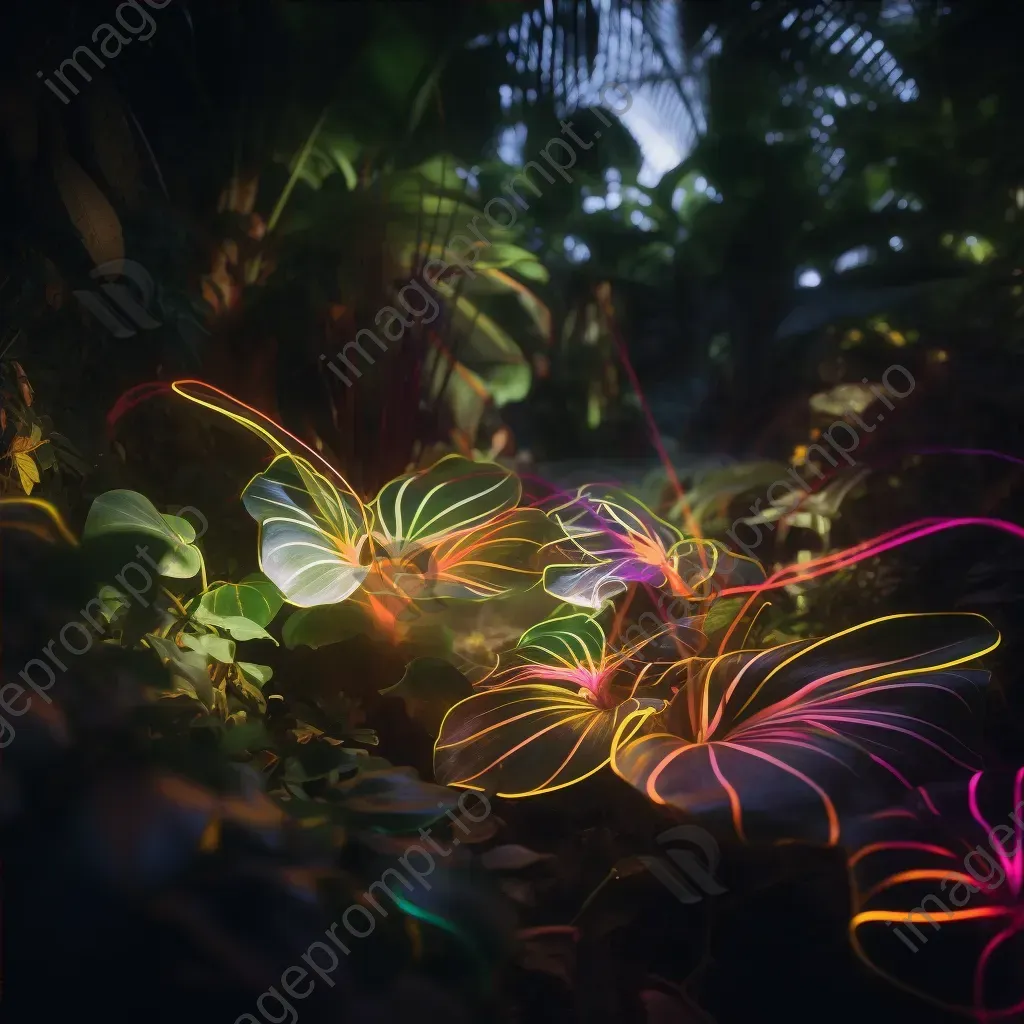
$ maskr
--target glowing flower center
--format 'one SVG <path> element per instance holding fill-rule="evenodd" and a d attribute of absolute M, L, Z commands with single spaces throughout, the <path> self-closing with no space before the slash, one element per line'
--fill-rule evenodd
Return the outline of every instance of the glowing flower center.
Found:
<path fill-rule="evenodd" d="M 657 542 L 646 536 L 631 534 L 629 540 L 637 559 L 647 564 L 658 566 L 668 569 L 670 568 L 664 548 Z"/>
<path fill-rule="evenodd" d="M 605 668 L 594 668 L 586 666 L 576 666 L 571 668 L 552 666 L 531 666 L 528 671 L 531 678 L 540 679 L 557 683 L 568 683 L 577 687 L 580 692 L 595 703 L 600 705 L 611 673 Z"/>

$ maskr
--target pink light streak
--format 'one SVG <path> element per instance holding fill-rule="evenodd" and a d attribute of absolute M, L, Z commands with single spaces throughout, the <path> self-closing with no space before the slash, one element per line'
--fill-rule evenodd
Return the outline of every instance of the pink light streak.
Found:
<path fill-rule="evenodd" d="M 721 642 L 720 651 L 724 651 L 737 624 L 759 594 L 820 577 L 858 563 L 915 540 L 954 528 L 965 526 L 984 526 L 996 529 L 1024 540 L 1024 527 L 1005 520 L 986 517 L 931 517 L 918 520 L 886 532 L 847 549 L 820 557 L 796 566 L 787 566 L 773 574 L 760 584 L 725 588 L 718 593 L 719 598 L 746 594 L 750 595 Z"/>

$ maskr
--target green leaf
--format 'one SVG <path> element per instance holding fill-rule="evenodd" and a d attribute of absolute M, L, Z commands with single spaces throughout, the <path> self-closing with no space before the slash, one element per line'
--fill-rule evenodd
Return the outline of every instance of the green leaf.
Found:
<path fill-rule="evenodd" d="M 706 634 L 710 636 L 727 627 L 731 624 L 746 602 L 746 597 L 735 597 L 737 598 L 720 599 L 714 602 L 704 620 L 703 629 Z"/>
<path fill-rule="evenodd" d="M 355 139 L 331 129 L 322 129 L 317 135 L 298 171 L 298 178 L 315 189 L 320 189 L 326 179 L 340 171 L 344 177 L 349 191 L 354 190 L 358 183 L 358 176 L 354 166 L 359 157 L 361 146 Z M 294 166 L 294 154 L 289 154 L 280 161 L 288 164 L 291 170 Z"/>
<path fill-rule="evenodd" d="M 196 537 L 195 531 L 191 524 L 184 518 L 164 513 L 160 513 L 161 517 L 167 526 L 176 537 L 184 544 L 191 544 L 195 541 Z"/>
<path fill-rule="evenodd" d="M 143 494 L 129 490 L 111 490 L 97 497 L 90 508 L 83 532 L 83 538 L 93 538 L 106 534 L 124 533 L 150 537 L 161 542 L 161 550 L 170 549 L 160 560 L 157 570 L 161 576 L 189 580 L 201 570 L 202 558 L 199 549 L 194 546 L 195 531 L 187 521 L 176 516 L 161 514 Z"/>
<path fill-rule="evenodd" d="M 191 687 L 197 698 L 207 707 L 213 707 L 214 693 L 207 666 L 207 658 L 204 653 L 183 650 L 170 640 L 149 634 L 144 637 L 149 646 L 166 665 L 172 676 L 186 681 Z"/>
<path fill-rule="evenodd" d="M 358 68 L 369 82 L 376 86 L 378 98 L 394 111 L 401 111 L 403 116 L 415 101 L 416 86 L 430 66 L 433 55 L 426 37 L 397 11 L 385 9 L 375 32 L 367 37 L 366 44 L 361 53 Z"/>
<path fill-rule="evenodd" d="M 56 462 L 56 456 L 52 444 L 44 443 L 35 449 L 35 454 L 36 460 L 40 468 L 44 470 L 52 469 Z"/>
<path fill-rule="evenodd" d="M 544 269 L 534 254 L 520 246 L 504 243 L 495 243 L 482 250 L 481 255 L 474 265 L 474 269 L 499 268 L 511 268 L 517 273 L 523 272 L 525 276 L 530 276 L 520 269 L 528 264 Z"/>
<path fill-rule="evenodd" d="M 198 635 L 183 634 L 181 638 L 183 643 L 188 647 L 220 662 L 226 664 L 234 663 L 236 647 L 235 641 L 210 634 Z"/>
<path fill-rule="evenodd" d="M 461 331 L 465 332 L 474 361 L 491 362 L 521 363 L 525 361 L 520 347 L 512 337 L 490 317 L 483 313 L 480 308 L 464 296 L 460 296 L 455 303 L 456 321 Z M 442 289 L 446 286 L 442 283 Z"/>
<path fill-rule="evenodd" d="M 552 316 L 549 308 L 537 295 L 520 280 L 497 268 L 482 271 L 482 276 L 478 280 L 487 282 L 489 286 L 497 287 L 500 292 L 513 293 L 516 297 L 520 306 L 530 318 L 542 339 L 548 341 L 552 334 Z M 533 276 L 546 283 L 548 276 L 547 272 L 538 262 L 522 262 L 514 265 L 511 269 L 521 276 L 526 277 Z"/>
<path fill-rule="evenodd" d="M 234 639 L 240 641 L 256 639 L 269 639 L 276 645 L 277 641 L 259 624 L 243 616 L 231 615 L 221 615 L 205 610 L 200 606 L 194 614 L 195 620 L 206 625 L 210 625 L 226 631 Z"/>
<path fill-rule="evenodd" d="M 546 284 L 549 279 L 549 273 L 542 263 L 536 260 L 531 260 L 514 263 L 511 267 L 514 273 L 528 280 L 535 281 L 542 284 Z"/>
<path fill-rule="evenodd" d="M 157 654 L 163 660 L 172 660 L 184 652 L 171 640 L 151 634 L 147 634 L 145 638 L 148 644 Z"/>
<path fill-rule="evenodd" d="M 514 650 L 508 653 L 509 660 L 513 662 L 558 667 L 579 666 L 597 670 L 603 663 L 605 648 L 605 636 L 601 627 L 595 619 L 583 613 L 577 613 L 559 618 L 546 620 L 530 628 L 523 634 Z"/>
<path fill-rule="evenodd" d="M 498 364 L 489 370 L 481 371 L 482 378 L 488 386 L 496 406 L 500 408 L 508 404 L 522 401 L 528 395 L 532 382 L 532 373 L 529 365 L 524 364 Z"/>
<path fill-rule="evenodd" d="M 372 623 L 361 607 L 355 604 L 344 603 L 296 610 L 285 621 L 282 631 L 282 637 L 285 645 L 290 651 L 299 646 L 306 646 L 314 649 L 349 639 L 354 636 L 372 631 Z"/>
<path fill-rule="evenodd" d="M 199 610 L 194 616 L 201 621 L 208 621 L 199 615 L 209 613 L 224 617 L 242 617 L 264 627 L 274 619 L 283 604 L 283 597 L 274 583 L 261 573 L 247 575 L 240 583 L 214 584 L 202 594 L 199 600 Z"/>
<path fill-rule="evenodd" d="M 100 603 L 100 613 L 108 623 L 112 623 L 123 609 L 130 607 L 132 601 L 122 592 L 111 585 L 104 585 L 98 590 L 97 597 Z"/>
<path fill-rule="evenodd" d="M 269 666 L 239 660 L 236 664 L 238 669 L 245 677 L 250 682 L 256 687 L 261 688 L 273 677 L 273 669 Z"/>
<path fill-rule="evenodd" d="M 387 198 L 390 205 L 418 218 L 422 214 L 429 218 L 442 220 L 447 224 L 467 224 L 481 215 L 478 209 L 466 202 L 465 188 L 461 180 L 456 189 L 442 190 L 433 184 L 425 181 L 418 174 L 396 175 L 388 187 Z"/>
<path fill-rule="evenodd" d="M 237 662 L 238 671 L 233 682 L 247 697 L 255 702 L 261 714 L 266 713 L 267 703 L 262 691 L 262 686 L 271 679 L 273 673 L 271 667 L 248 662 Z"/>
<path fill-rule="evenodd" d="M 456 172 L 456 168 L 460 166 L 460 161 L 450 154 L 438 154 L 420 165 L 416 170 L 429 181 L 443 189 L 458 192 L 465 191 L 465 183 Z"/>
<path fill-rule="evenodd" d="M 431 736 L 436 737 L 445 714 L 452 706 L 472 693 L 472 687 L 464 675 L 447 660 L 431 657 L 419 657 L 409 663 L 400 682 L 379 692 L 384 696 L 399 697 L 403 700 L 408 716 L 421 723 Z"/>
<path fill-rule="evenodd" d="M 435 401 L 443 396 L 448 404 L 453 423 L 470 438 L 475 438 L 484 413 L 491 400 L 490 389 L 481 377 L 457 361 L 453 366 L 450 355 L 439 349 L 428 386 L 430 398 Z"/>

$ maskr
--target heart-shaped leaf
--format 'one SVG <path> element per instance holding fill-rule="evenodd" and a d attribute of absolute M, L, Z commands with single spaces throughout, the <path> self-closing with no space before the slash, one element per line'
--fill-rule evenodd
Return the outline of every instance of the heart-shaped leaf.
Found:
<path fill-rule="evenodd" d="M 261 688 L 273 677 L 273 669 L 269 666 L 243 661 L 236 662 L 237 667 L 247 680 L 255 686 Z"/>
<path fill-rule="evenodd" d="M 111 490 L 97 497 L 90 508 L 83 531 L 83 538 L 93 538 L 108 534 L 120 533 L 147 536 L 160 541 L 160 550 L 170 549 L 161 557 L 157 570 L 161 576 L 183 579 L 190 579 L 198 573 L 202 564 L 201 552 L 193 543 L 196 535 L 192 526 L 184 518 L 161 514 L 143 494 L 129 490 Z M 140 570 L 153 563 L 146 559 L 146 545 L 140 545 Z"/>
<path fill-rule="evenodd" d="M 333 604 L 344 600 L 356 590 L 367 575 L 367 566 L 360 564 L 361 547 L 366 538 L 364 517 L 353 495 L 341 493 L 333 482 L 302 458 L 286 455 L 275 459 L 267 470 L 253 478 L 242 493 L 243 502 L 247 510 L 260 524 L 260 568 L 273 581 L 288 602 L 303 607 Z"/>
<path fill-rule="evenodd" d="M 213 584 L 203 593 L 198 603 L 200 611 L 194 614 L 199 621 L 209 621 L 199 616 L 211 613 L 217 616 L 241 617 L 265 627 L 275 618 L 283 603 L 283 597 L 274 583 L 261 573 L 247 575 L 240 583 Z"/>

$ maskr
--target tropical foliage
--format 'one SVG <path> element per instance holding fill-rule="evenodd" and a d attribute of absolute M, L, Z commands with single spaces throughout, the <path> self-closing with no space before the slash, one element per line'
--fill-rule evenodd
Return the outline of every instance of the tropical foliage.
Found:
<path fill-rule="evenodd" d="M 8 206 L 0 256 L 0 545 L 6 599 L 0 717 L 0 851 L 5 873 L 5 1008 L 14 1020 L 67 1019 L 95 1001 L 110 1020 L 257 1020 L 313 936 L 390 898 L 369 939 L 297 1010 L 306 1020 L 679 1021 L 820 1020 L 823 970 L 837 1019 L 919 1019 L 919 998 L 986 1023 L 1020 1017 L 1023 705 L 1012 674 L 1021 657 L 1021 307 L 1020 12 L 1013 4 L 943 2 L 591 0 L 422 4 L 153 4 L 154 34 L 133 39 L 63 102 L 54 84 L 81 64 L 86 29 L 114 17 L 103 0 L 72 0 L 67 17 L 15 0 L 0 73 L 0 173 Z M 379 890 L 411 855 L 432 864 L 414 891 Z M 672 845 L 696 843 L 707 864 Z"/>
<path fill-rule="evenodd" d="M 867 623 L 823 639 L 797 641 L 763 650 L 740 650 L 689 664 L 686 680 L 665 717 L 679 732 L 655 731 L 615 747 L 614 766 L 617 773 L 659 803 L 670 803 L 693 814 L 726 813 L 740 839 L 767 823 L 771 839 L 804 838 L 835 844 L 840 838 L 839 804 L 862 800 L 873 768 L 887 774 L 900 786 L 915 777 L 933 779 L 970 768 L 978 758 L 963 742 L 985 673 L 955 668 L 990 652 L 999 642 L 989 623 L 978 615 L 902 615 Z"/>
<path fill-rule="evenodd" d="M 241 504 L 259 526 L 255 573 L 210 583 L 197 531 L 182 515 L 162 513 L 142 494 L 121 488 L 96 497 L 86 518 L 82 543 L 132 550 L 149 568 L 133 561 L 94 595 L 108 643 L 149 652 L 167 676 L 145 701 L 154 747 L 179 766 L 199 731 L 215 735 L 223 757 L 252 764 L 270 798 L 302 826 L 323 831 L 368 827 L 399 833 L 429 825 L 456 803 L 451 786 L 499 798 L 536 798 L 582 783 L 607 767 L 658 805 L 675 807 L 724 837 L 838 844 L 864 813 L 919 785 L 963 776 L 978 768 L 973 722 L 989 675 L 972 666 L 996 648 L 1000 637 L 985 617 L 972 613 L 894 614 L 820 638 L 771 643 L 754 638 L 767 594 L 797 578 L 833 572 L 891 546 L 892 536 L 767 575 L 753 559 L 734 556 L 720 543 L 684 535 L 627 493 L 587 485 L 568 501 L 525 502 L 522 482 L 506 467 L 453 454 L 387 482 L 365 502 L 330 463 L 264 414 L 199 381 L 180 381 L 173 391 L 245 428 L 269 444 L 273 459 L 242 488 Z M 274 623 L 287 605 L 290 614 L 278 634 L 290 648 L 331 646 L 362 632 L 402 642 L 423 611 L 439 611 L 458 630 L 460 605 L 515 601 L 536 591 L 552 610 L 509 647 L 493 651 L 493 666 L 469 683 L 439 644 L 435 656 L 406 656 L 404 678 L 383 692 L 403 699 L 408 712 L 434 739 L 434 786 L 366 752 L 378 737 L 360 724 L 357 706 L 336 690 L 299 688 L 284 718 L 275 712 Z M 53 546 L 64 542 L 59 514 L 49 504 L 9 501 L 8 530 L 28 523 Z M 903 894 L 896 882 L 933 877 L 915 869 L 869 890 L 865 903 Z M 892 531 L 903 543 L 955 523 Z M 974 999 L 982 1003 L 989 952 L 982 955 Z M 657 594 L 682 605 L 686 614 L 665 616 Z M 862 923 L 884 919 L 870 909 L 854 918 L 855 941 Z M 636 614 L 645 606 L 660 610 L 650 628 Z M 353 604 L 364 618 L 343 614 Z"/>

